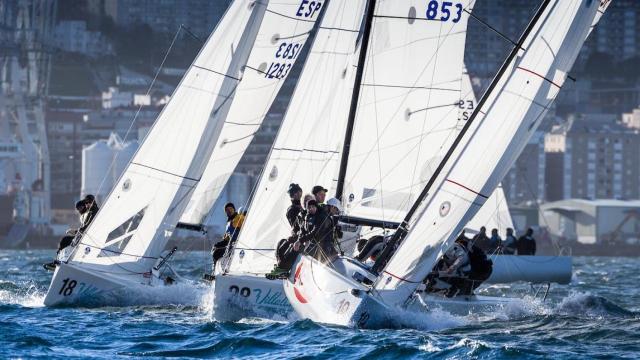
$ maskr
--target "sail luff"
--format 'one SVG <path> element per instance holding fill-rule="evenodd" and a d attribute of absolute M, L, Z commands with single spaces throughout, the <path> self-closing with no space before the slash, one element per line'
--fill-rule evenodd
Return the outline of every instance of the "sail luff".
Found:
<path fill-rule="evenodd" d="M 367 8 L 361 42 L 360 51 L 354 83 L 353 92 L 351 96 L 351 101 L 344 140 L 339 171 L 338 174 L 336 192 L 336 198 L 342 200 L 345 178 L 349 156 L 351 140 L 353 135 L 353 130 L 357 113 L 357 107 L 360 97 L 360 91 L 362 87 L 362 80 L 367 57 L 368 49 L 371 33 L 371 29 L 375 12 L 376 0 L 369 0 L 367 3 Z"/>
<path fill-rule="evenodd" d="M 549 4 L 551 0 L 544 0 L 512 49 L 510 53 L 505 60 L 468 120 L 458 134 L 429 180 L 413 204 L 395 233 L 378 258 L 372 268 L 373 272 L 377 273 L 384 268 L 399 242 L 405 237 L 408 232 L 409 223 L 422 203 L 428 195 L 432 187 L 464 136 L 475 120 L 480 113 L 485 103 L 501 80 L 504 73 L 509 69 L 512 61 L 521 50 L 522 46 L 529 35 L 533 30 Z"/>

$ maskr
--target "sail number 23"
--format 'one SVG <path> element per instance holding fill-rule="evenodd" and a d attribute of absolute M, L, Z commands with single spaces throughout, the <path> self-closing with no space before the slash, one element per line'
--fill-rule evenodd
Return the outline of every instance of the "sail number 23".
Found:
<path fill-rule="evenodd" d="M 440 2 L 435 0 L 432 0 L 428 2 L 426 13 L 426 18 L 429 20 L 438 20 L 446 22 L 450 20 L 454 23 L 456 23 L 461 19 L 463 8 L 462 4 L 445 1 Z M 452 11 L 455 13 L 452 16 Z"/>

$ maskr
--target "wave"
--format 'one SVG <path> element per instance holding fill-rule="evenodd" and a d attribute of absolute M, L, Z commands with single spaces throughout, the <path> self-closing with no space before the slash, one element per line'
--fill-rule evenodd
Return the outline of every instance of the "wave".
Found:
<path fill-rule="evenodd" d="M 554 312 L 559 315 L 581 316 L 596 317 L 608 316 L 621 317 L 630 317 L 638 315 L 635 312 L 628 310 L 601 296 L 594 295 L 590 293 L 573 292 L 562 300 L 556 307 Z"/>

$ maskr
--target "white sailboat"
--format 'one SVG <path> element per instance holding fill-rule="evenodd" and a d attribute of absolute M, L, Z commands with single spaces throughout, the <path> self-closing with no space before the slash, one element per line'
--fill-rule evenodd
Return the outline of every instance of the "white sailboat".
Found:
<path fill-rule="evenodd" d="M 140 291 L 172 284 L 181 280 L 170 268 L 167 261 L 175 250 L 163 255 L 164 249 L 181 218 L 190 223 L 199 223 L 203 208 L 210 207 L 217 195 L 210 181 L 214 176 L 215 166 L 221 163 L 220 153 L 231 151 L 243 152 L 297 58 L 322 10 L 323 1 L 302 2 L 293 0 L 263 1 L 234 1 L 189 68 L 171 98 L 88 229 L 77 241 L 70 254 L 64 254 L 60 259 L 44 302 L 48 306 L 73 303 L 120 304 Z M 220 177 L 228 176 L 228 170 L 240 157 L 228 156 L 220 167 Z M 214 195 L 208 196 L 200 189 L 204 186 L 213 188 Z"/>
<path fill-rule="evenodd" d="M 264 276 L 271 271 L 275 263 L 275 246 L 280 239 L 289 235 L 291 228 L 284 215 L 290 204 L 285 192 L 291 182 L 296 182 L 306 190 L 317 184 L 331 184 L 336 176 L 350 102 L 359 47 L 360 29 L 366 0 L 331 0 L 327 6 L 294 93 L 249 207 L 249 214 L 240 233 L 227 267 L 217 269 L 214 287 L 215 317 L 219 320 L 235 321 L 245 317 L 286 318 L 294 313 L 284 294 L 281 280 L 269 280 Z"/>
<path fill-rule="evenodd" d="M 290 226 L 284 216 L 288 203 L 285 193 L 289 183 L 294 182 L 309 190 L 314 184 L 329 184 L 334 188 L 342 147 L 355 73 L 351 70 L 358 54 L 356 27 L 363 12 L 364 2 L 348 4 L 351 8 L 333 2 L 320 27 L 320 34 L 312 49 L 274 145 L 250 208 L 250 213 L 269 214 L 265 216 L 251 216 L 246 221 L 228 267 L 216 273 L 215 292 L 216 317 L 221 320 L 237 320 L 244 317 L 256 316 L 260 317 L 289 316 L 293 310 L 283 295 L 281 283 L 264 277 L 275 265 L 275 243 L 290 232 Z M 385 60 L 395 57 L 412 59 L 402 66 L 393 69 L 383 90 L 390 89 L 386 102 L 401 105 L 425 103 L 418 95 L 408 101 L 396 95 L 407 91 L 391 84 L 401 75 L 405 81 L 415 81 L 414 76 L 427 73 L 424 66 L 439 66 L 433 57 L 438 47 L 433 34 L 422 34 L 418 27 L 407 36 L 400 35 L 391 40 L 387 31 L 379 31 L 379 56 L 372 58 L 371 63 L 380 59 L 381 67 L 371 65 L 370 78 L 376 71 L 385 70 Z M 448 100 L 434 98 L 434 102 L 444 101 L 446 116 L 437 124 L 441 129 L 424 140 L 416 161 L 422 163 L 429 161 L 448 142 L 453 141 L 455 133 L 470 113 L 464 113 L 474 106 L 465 100 L 462 107 L 459 87 L 443 88 L 446 82 L 440 82 L 436 91 L 442 91 L 451 95 Z M 395 164 L 415 148 L 415 135 L 422 125 L 419 121 L 406 126 L 403 112 L 400 119 L 392 115 L 391 120 L 402 123 L 400 131 L 389 132 L 375 141 L 388 141 L 392 143 L 404 143 L 406 137 L 414 142 L 411 147 L 404 149 L 400 158 L 386 157 L 388 163 Z M 366 211 L 371 217 L 349 214 L 344 220 L 359 223 L 391 225 L 398 217 L 384 218 L 384 210 L 376 212 Z M 450 53 L 459 59 L 465 43 L 459 41 L 450 48 Z M 351 255 L 356 241 L 342 241 L 342 250 Z M 461 59 L 458 70 L 450 74 L 450 84 L 460 83 Z M 354 29 L 330 41 L 332 32 L 343 31 L 350 27 Z M 358 137 L 359 142 L 352 142 L 352 146 L 361 144 L 368 147 L 374 142 Z M 400 172 L 388 174 L 389 178 L 404 180 L 405 176 Z M 467 77 L 469 84 L 463 97 L 474 97 Z M 455 33 L 451 38 L 464 39 L 464 30 Z M 429 93 L 428 88 L 413 86 L 421 94 Z M 338 16 L 337 14 L 349 14 L 357 10 L 358 16 Z M 372 133 L 364 128 L 356 134 Z M 395 209 L 401 216 L 407 209 Z M 375 81 L 369 79 L 368 86 L 374 87 Z M 343 49 L 329 52 L 326 47 Z M 414 192 L 418 192 L 421 186 L 414 186 Z M 422 86 L 427 83 L 421 75 Z M 427 108 L 415 113 L 429 112 Z M 411 46 L 409 52 L 402 47 Z M 362 114 L 364 120 L 370 114 Z"/>
<path fill-rule="evenodd" d="M 307 256 L 300 256 L 289 280 L 285 281 L 285 293 L 299 316 L 319 322 L 364 327 L 385 326 L 400 312 L 425 309 L 420 302 L 453 310 L 502 306 L 511 299 L 474 296 L 439 298 L 421 293 L 422 283 L 444 251 L 449 248 L 464 226 L 477 212 L 513 163 L 558 93 L 590 30 L 610 2 L 545 0 L 542 4 L 471 116 L 435 168 L 424 187 L 391 240 L 370 271 L 353 260 L 341 258 L 329 264 L 323 264 Z"/>

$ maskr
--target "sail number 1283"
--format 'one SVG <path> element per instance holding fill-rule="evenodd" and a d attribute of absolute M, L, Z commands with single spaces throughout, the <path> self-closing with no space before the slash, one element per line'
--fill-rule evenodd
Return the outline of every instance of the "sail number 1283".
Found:
<path fill-rule="evenodd" d="M 426 13 L 426 18 L 429 20 L 434 20 L 447 21 L 451 20 L 453 23 L 457 23 L 461 19 L 463 8 L 462 4 L 445 1 L 440 2 L 435 0 L 432 0 L 428 2 Z"/>

